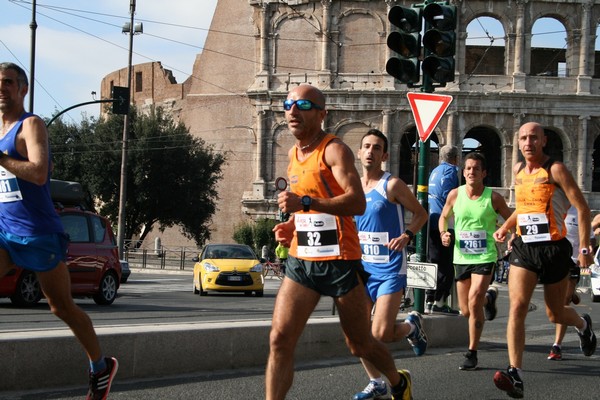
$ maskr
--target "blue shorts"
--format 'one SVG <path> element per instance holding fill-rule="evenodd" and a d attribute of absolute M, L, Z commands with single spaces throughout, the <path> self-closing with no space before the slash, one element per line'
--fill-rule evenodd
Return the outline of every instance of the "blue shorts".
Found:
<path fill-rule="evenodd" d="M 406 289 L 407 283 L 407 278 L 406 273 L 402 275 L 390 275 L 382 276 L 370 275 L 366 283 L 366 290 L 368 295 L 374 303 L 381 296 L 396 293 Z"/>
<path fill-rule="evenodd" d="M 66 260 L 68 240 L 66 235 L 62 233 L 29 236 L 23 237 L 0 231 L 0 249 L 7 251 L 13 263 L 22 268 L 37 272 L 43 272 L 52 270 L 62 261 Z"/>

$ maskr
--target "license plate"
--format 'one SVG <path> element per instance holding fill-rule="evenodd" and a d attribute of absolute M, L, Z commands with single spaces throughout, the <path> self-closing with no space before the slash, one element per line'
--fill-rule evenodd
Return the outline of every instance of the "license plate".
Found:
<path fill-rule="evenodd" d="M 242 281 L 241 276 L 229 276 L 228 279 L 230 281 Z"/>

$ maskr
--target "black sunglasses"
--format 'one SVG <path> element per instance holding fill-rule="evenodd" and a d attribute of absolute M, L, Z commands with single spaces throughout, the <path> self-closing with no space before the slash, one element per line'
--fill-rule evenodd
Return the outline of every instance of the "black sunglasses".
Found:
<path fill-rule="evenodd" d="M 297 108 L 304 111 L 313 109 L 321 110 L 324 108 L 322 107 L 321 107 L 309 100 L 304 99 L 294 100 L 288 99 L 283 102 L 283 107 L 285 111 L 289 111 L 295 103 L 297 107 Z"/>

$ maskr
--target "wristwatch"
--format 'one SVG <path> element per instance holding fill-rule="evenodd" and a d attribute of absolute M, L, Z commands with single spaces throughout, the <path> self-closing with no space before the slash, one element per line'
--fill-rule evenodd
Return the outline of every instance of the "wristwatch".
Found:
<path fill-rule="evenodd" d="M 310 196 L 306 195 L 304 195 L 301 199 L 301 204 L 303 207 L 303 211 L 306 212 L 310 211 L 310 207 L 312 203 L 312 199 Z"/>
<path fill-rule="evenodd" d="M 585 255 L 591 254 L 590 253 L 588 248 L 581 248 L 580 250 L 580 254 Z"/>

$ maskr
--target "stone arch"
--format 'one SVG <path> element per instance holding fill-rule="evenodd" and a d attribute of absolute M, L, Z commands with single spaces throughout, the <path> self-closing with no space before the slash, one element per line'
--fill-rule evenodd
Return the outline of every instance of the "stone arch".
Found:
<path fill-rule="evenodd" d="M 286 122 L 279 122 L 272 127 L 272 141 L 271 139 L 272 146 L 271 153 L 273 162 L 267 167 L 268 171 L 268 176 L 273 180 L 280 176 L 287 177 L 287 169 L 289 162 L 288 153 L 291 147 L 294 146 L 296 140 L 289 130 Z"/>
<path fill-rule="evenodd" d="M 505 67 L 507 64 L 507 52 L 506 41 L 507 23 L 504 19 L 497 15 L 492 13 L 483 12 L 473 17 L 466 24 L 467 38 L 465 42 L 465 74 L 492 75 L 505 75 L 507 72 Z M 502 40 L 504 44 L 485 43 L 487 39 L 483 39 L 469 38 L 469 32 L 475 32 L 479 27 L 479 23 L 478 18 L 482 18 L 491 19 L 500 24 L 503 32 Z M 486 57 L 496 60 L 502 60 L 502 63 L 481 62 Z"/>
<path fill-rule="evenodd" d="M 485 156 L 487 163 L 487 175 L 484 181 L 486 186 L 495 187 L 502 187 L 502 152 L 500 150 L 503 145 L 501 135 L 497 129 L 493 127 L 485 125 L 478 125 L 469 129 L 465 135 L 462 142 L 463 152 L 463 156 L 470 151 L 475 151 L 480 152 Z M 478 144 L 478 148 L 466 148 L 465 143 L 467 139 L 475 140 Z"/>
<path fill-rule="evenodd" d="M 283 14 L 274 20 L 272 28 L 273 36 L 273 72 L 278 73 L 286 72 L 295 74 L 302 73 L 313 72 L 319 69 L 318 63 L 320 46 L 318 44 L 322 29 L 320 21 L 311 14 L 299 12 L 301 13 L 287 13 Z M 312 35 L 307 33 L 307 20 L 315 30 Z M 302 57 L 297 57 L 296 54 L 302 54 Z"/>
<path fill-rule="evenodd" d="M 404 126 L 403 133 L 399 136 L 398 157 L 398 169 L 397 176 L 403 180 L 406 184 L 411 185 L 415 183 L 416 175 L 415 168 L 419 163 L 419 149 L 417 146 L 417 140 L 421 144 L 415 124 L 411 123 Z M 438 164 L 439 138 L 434 130 L 429 139 L 430 141 L 430 153 L 429 172 Z"/>
<path fill-rule="evenodd" d="M 380 73 L 383 69 L 383 61 L 385 53 L 385 25 L 380 16 L 372 11 L 364 9 L 350 9 L 340 15 L 338 21 L 338 29 L 340 33 L 338 40 L 341 44 L 338 48 L 337 67 L 337 73 Z M 373 56 L 365 57 L 365 46 L 371 48 L 376 47 L 369 53 Z"/>
<path fill-rule="evenodd" d="M 360 173 L 362 167 L 360 161 L 357 156 L 357 153 L 360 146 L 360 141 L 363 135 L 370 129 L 376 127 L 369 123 L 362 121 L 351 119 L 346 119 L 339 122 L 335 127 L 333 131 L 335 135 L 341 139 L 348 146 L 355 156 L 355 166 Z"/>
<path fill-rule="evenodd" d="M 550 127 L 544 127 L 544 132 L 547 138 L 546 146 L 544 148 L 544 153 L 548 155 L 554 159 L 558 161 L 564 161 L 564 143 L 558 130 L 554 128 Z"/>
<path fill-rule="evenodd" d="M 531 29 L 529 37 L 530 42 L 528 47 L 530 52 L 528 74 L 532 76 L 550 76 L 555 77 L 564 76 L 577 75 L 575 68 L 575 57 L 571 54 L 573 50 L 573 30 L 569 28 L 568 20 L 563 16 L 552 13 L 541 14 L 533 18 L 530 27 Z M 538 23 L 542 25 L 541 19 L 551 19 L 556 21 L 562 25 L 566 36 L 564 46 L 560 47 L 543 47 L 533 46 L 536 39 L 534 33 L 534 28 L 536 28 Z M 573 70 L 573 73 L 568 72 Z"/>

